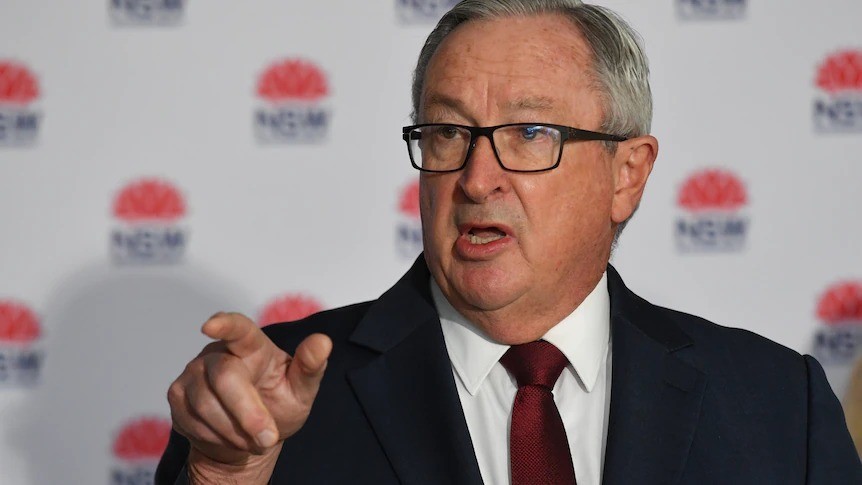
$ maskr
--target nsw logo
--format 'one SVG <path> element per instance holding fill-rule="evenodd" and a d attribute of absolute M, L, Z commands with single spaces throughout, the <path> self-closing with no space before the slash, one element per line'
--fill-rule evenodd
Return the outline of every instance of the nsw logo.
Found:
<path fill-rule="evenodd" d="M 181 260 L 184 254 L 189 233 L 182 223 L 186 213 L 186 204 L 180 191 L 167 181 L 156 178 L 143 178 L 128 184 L 119 191 L 113 202 L 114 227 L 111 234 L 110 242 L 112 257 L 116 263 L 175 263 Z"/>
<path fill-rule="evenodd" d="M 395 5 L 397 16 L 399 21 L 406 24 L 424 24 L 435 23 L 449 10 L 457 4 L 459 0 L 395 0 Z"/>
<path fill-rule="evenodd" d="M 324 310 L 324 306 L 317 298 L 301 293 L 288 293 L 281 296 L 274 298 L 267 303 L 259 314 L 257 321 L 261 327 L 276 323 L 297 321 Z"/>
<path fill-rule="evenodd" d="M 412 259 L 416 258 L 423 248 L 422 228 L 421 225 L 419 205 L 419 184 L 418 180 L 414 180 L 403 187 L 400 193 L 398 204 L 398 213 L 396 227 L 396 248 L 400 256 L 406 259 Z"/>
<path fill-rule="evenodd" d="M 254 112 L 254 129 L 257 140 L 261 143 L 315 143 L 324 141 L 327 135 L 332 111 L 326 102 L 330 90 L 326 75 L 317 65 L 308 60 L 291 58 L 279 61 L 270 65 L 259 78 L 256 91 L 260 104 Z"/>
<path fill-rule="evenodd" d="M 821 328 L 815 333 L 814 354 L 823 365 L 850 365 L 862 355 L 862 297 L 862 281 L 843 281 L 835 284 L 828 288 L 820 298 L 817 308 L 817 315 L 821 323 Z"/>
<path fill-rule="evenodd" d="M 678 250 L 682 252 L 725 252 L 740 251 L 744 246 L 749 225 L 749 221 L 743 211 L 748 202 L 745 186 L 740 179 L 729 171 L 718 169 L 706 169 L 693 174 L 682 186 L 678 196 L 677 202 L 681 212 L 677 218 L 675 237 Z"/>
<path fill-rule="evenodd" d="M 133 419 L 125 423 L 115 437 L 112 452 L 115 459 L 110 471 L 110 485 L 152 485 L 158 462 L 168 443 L 171 430 L 171 421 L 160 417 L 143 416 Z"/>
<path fill-rule="evenodd" d="M 181 24 L 183 20 L 186 0 L 108 0 L 109 15 L 113 24 L 119 26 L 145 26 L 149 25 L 164 26 L 173 26 Z"/>
<path fill-rule="evenodd" d="M 676 0 L 677 12 L 679 17 L 684 20 L 727 20 L 740 19 L 744 17 L 746 10 L 746 0 Z"/>
<path fill-rule="evenodd" d="M 862 49 L 840 51 L 831 55 L 821 64 L 817 72 L 816 85 L 822 92 L 814 98 L 813 116 L 815 130 L 822 132 L 862 132 Z"/>
<path fill-rule="evenodd" d="M 42 332 L 38 317 L 31 309 L 21 302 L 2 298 L 0 302 L 0 387 L 26 387 L 38 383 L 44 357 L 44 352 L 41 345 L 41 338 Z"/>
<path fill-rule="evenodd" d="M 40 88 L 37 78 L 27 66 L 17 62 L 5 60 L 0 60 L 0 147 L 7 146 L 26 146 L 34 144 L 37 139 L 42 114 L 33 106 L 40 96 Z"/>

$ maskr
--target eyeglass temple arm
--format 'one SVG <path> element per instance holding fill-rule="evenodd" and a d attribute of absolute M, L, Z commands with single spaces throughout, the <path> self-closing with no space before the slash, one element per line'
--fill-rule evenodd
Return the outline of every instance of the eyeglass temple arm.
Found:
<path fill-rule="evenodd" d="M 569 137 L 574 139 L 587 140 L 609 141 L 618 142 L 626 141 L 629 138 L 608 134 L 574 128 L 568 128 L 567 132 Z"/>

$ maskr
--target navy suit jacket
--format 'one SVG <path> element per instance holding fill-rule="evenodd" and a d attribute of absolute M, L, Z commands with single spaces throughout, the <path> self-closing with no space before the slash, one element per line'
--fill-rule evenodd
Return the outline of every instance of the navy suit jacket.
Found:
<path fill-rule="evenodd" d="M 816 361 L 747 331 L 717 326 L 700 318 L 652 305 L 630 291 L 613 268 L 607 269 L 611 305 L 612 367 L 611 400 L 603 478 L 605 485 L 658 484 L 862 484 L 862 466 L 847 431 L 841 407 Z M 482 481 L 458 395 L 438 316 L 430 294 L 428 270 L 421 256 L 408 273 L 378 300 L 327 311 L 298 322 L 266 327 L 265 331 L 276 344 L 291 353 L 305 336 L 318 331 L 330 335 L 335 345 L 318 395 L 305 426 L 284 444 L 272 477 L 273 484 L 478 484 Z M 189 445 L 183 436 L 173 433 L 156 475 L 156 484 L 185 483 L 184 465 Z"/>

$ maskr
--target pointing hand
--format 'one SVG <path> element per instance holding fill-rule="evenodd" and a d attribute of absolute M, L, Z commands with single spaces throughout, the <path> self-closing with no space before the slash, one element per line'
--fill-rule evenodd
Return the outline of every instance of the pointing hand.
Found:
<path fill-rule="evenodd" d="M 203 483 L 229 475 L 265 483 L 271 474 L 283 441 L 298 431 L 305 422 L 318 391 L 332 346 L 331 340 L 325 335 L 315 334 L 308 337 L 298 346 L 293 357 L 276 346 L 253 321 L 238 313 L 217 313 L 203 325 L 202 332 L 217 341 L 207 345 L 170 386 L 168 394 L 174 428 L 192 443 L 188 466 L 193 480 Z"/>

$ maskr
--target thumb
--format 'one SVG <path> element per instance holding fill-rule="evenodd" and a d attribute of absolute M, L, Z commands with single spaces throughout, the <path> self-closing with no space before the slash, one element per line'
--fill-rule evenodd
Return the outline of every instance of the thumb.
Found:
<path fill-rule="evenodd" d="M 299 402 L 310 406 L 317 394 L 332 348 L 332 342 L 329 337 L 323 334 L 312 334 L 302 341 L 295 351 L 293 359 L 287 370 L 287 379 L 295 396 Z"/>

